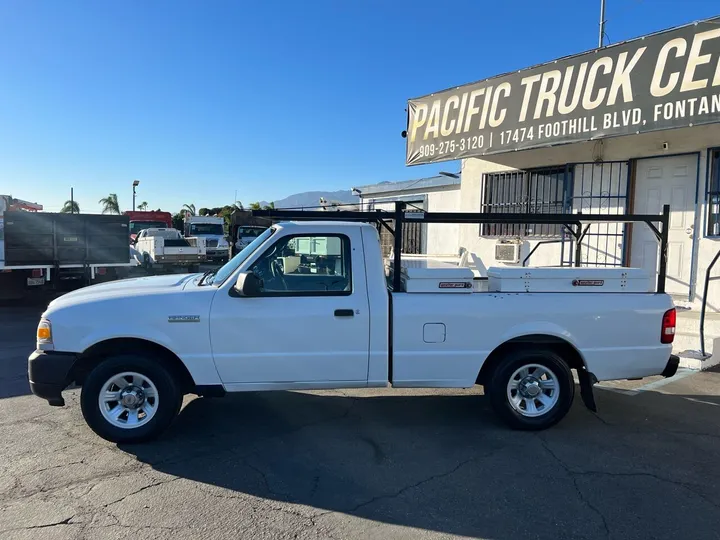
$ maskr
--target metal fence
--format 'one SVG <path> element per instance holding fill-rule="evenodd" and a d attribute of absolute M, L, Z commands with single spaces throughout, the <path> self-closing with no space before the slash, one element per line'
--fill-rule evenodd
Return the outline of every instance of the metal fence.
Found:
<path fill-rule="evenodd" d="M 488 213 L 543 214 L 558 214 L 567 212 L 567 192 L 570 181 L 570 170 L 568 166 L 485 174 L 483 180 L 481 212 Z M 561 238 L 563 234 L 562 225 L 548 224 L 504 223 L 485 223 L 480 225 L 479 236 L 505 236 L 522 237 Z"/>
<path fill-rule="evenodd" d="M 407 254 L 421 254 L 423 245 L 423 223 L 409 222 L 403 227 L 402 234 L 402 253 Z M 388 258 L 393 247 L 394 239 L 392 233 L 382 226 L 380 229 L 380 236 L 382 256 Z M 387 223 L 393 229 L 395 228 L 394 220 Z"/>
<path fill-rule="evenodd" d="M 577 163 L 573 165 L 572 185 L 569 191 L 569 205 L 573 213 L 604 215 L 621 215 L 628 212 L 628 195 L 630 175 L 629 163 L 625 161 L 608 162 Z M 627 230 L 627 223 L 593 223 L 587 232 L 582 247 L 581 266 L 622 266 L 625 261 Z M 575 250 L 572 245 L 572 236 L 564 234 L 561 257 L 563 266 L 575 266 Z"/>
<path fill-rule="evenodd" d="M 711 154 L 711 164 L 710 181 L 708 187 L 707 199 L 708 205 L 707 236 L 720 236 L 720 150 L 713 150 Z"/>

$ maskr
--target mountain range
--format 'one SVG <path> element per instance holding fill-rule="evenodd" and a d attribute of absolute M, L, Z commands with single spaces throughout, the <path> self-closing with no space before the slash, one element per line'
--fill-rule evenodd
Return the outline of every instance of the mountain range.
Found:
<path fill-rule="evenodd" d="M 311 191 L 294 194 L 279 200 L 273 201 L 276 208 L 289 208 L 318 207 L 320 204 L 320 199 L 323 198 L 329 201 L 345 203 L 358 203 L 358 197 L 349 190 L 341 190 L 337 191 Z M 264 201 L 260 201 L 261 207 L 270 203 Z"/>

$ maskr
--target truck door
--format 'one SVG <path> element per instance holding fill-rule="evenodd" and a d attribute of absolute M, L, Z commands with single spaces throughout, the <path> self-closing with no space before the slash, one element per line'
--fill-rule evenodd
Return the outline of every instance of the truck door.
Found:
<path fill-rule="evenodd" d="M 214 358 L 222 382 L 236 386 L 230 389 L 275 388 L 338 386 L 363 386 L 367 383 L 369 350 L 369 310 L 364 258 L 360 228 L 346 228 L 342 234 L 323 232 L 284 235 L 262 253 L 252 265 L 252 270 L 263 282 L 261 297 L 241 297 L 219 291 L 213 301 L 210 327 Z"/>

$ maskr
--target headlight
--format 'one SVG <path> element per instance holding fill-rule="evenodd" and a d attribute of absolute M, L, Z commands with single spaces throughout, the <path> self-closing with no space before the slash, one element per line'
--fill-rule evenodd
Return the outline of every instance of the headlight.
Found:
<path fill-rule="evenodd" d="M 51 350 L 54 348 L 52 331 L 52 327 L 50 321 L 42 318 L 38 325 L 37 330 L 37 348 L 40 350 Z"/>

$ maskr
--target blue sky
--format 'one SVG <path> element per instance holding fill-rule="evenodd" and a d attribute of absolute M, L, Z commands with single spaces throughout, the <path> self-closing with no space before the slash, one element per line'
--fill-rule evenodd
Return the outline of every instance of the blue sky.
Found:
<path fill-rule="evenodd" d="M 0 193 L 43 203 L 48 211 L 59 211 L 72 186 L 83 211 L 98 212 L 98 199 L 115 191 L 124 210 L 131 206 L 132 180 L 139 179 L 138 201 L 173 212 L 191 201 L 199 207 L 231 204 L 236 190 L 241 201 L 274 200 L 300 191 L 347 189 L 354 185 L 416 178 L 459 167 L 453 163 L 407 168 L 404 163 L 405 104 L 409 98 L 590 49 L 596 45 L 599 0 L 489 1 L 316 0 L 263 2 L 175 0 L 105 2 L 65 0 L 1 0 L 0 5 Z M 607 34 L 615 42 L 719 14 L 717 0 L 607 0 Z"/>

